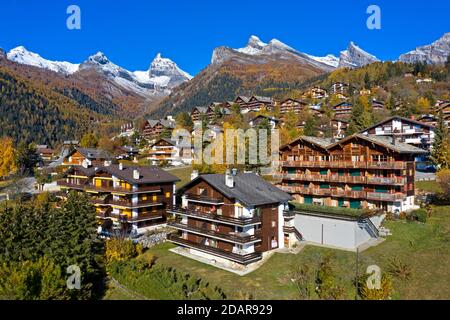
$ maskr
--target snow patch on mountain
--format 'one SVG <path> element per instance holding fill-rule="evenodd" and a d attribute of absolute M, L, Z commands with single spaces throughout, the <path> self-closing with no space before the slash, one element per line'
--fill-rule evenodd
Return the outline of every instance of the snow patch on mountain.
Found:
<path fill-rule="evenodd" d="M 323 57 L 319 57 L 310 55 L 306 54 L 309 58 L 324 64 L 328 65 L 332 67 L 337 68 L 339 64 L 339 58 L 331 54 L 329 54 Z"/>
<path fill-rule="evenodd" d="M 236 49 L 236 51 L 246 54 L 250 55 L 254 55 L 260 53 L 263 48 L 267 46 L 267 43 L 262 42 L 257 36 L 254 35 L 250 36 L 250 37 L 246 47 Z"/>
<path fill-rule="evenodd" d="M 79 65 L 64 61 L 51 61 L 43 58 L 39 55 L 35 53 L 28 51 L 24 46 L 20 46 L 10 50 L 7 54 L 7 58 L 12 61 L 22 64 L 33 66 L 57 72 L 66 74 L 66 75 L 74 73 L 78 71 Z"/>
<path fill-rule="evenodd" d="M 379 61 L 379 59 L 373 55 L 365 51 L 356 45 L 351 41 L 347 49 L 348 50 L 341 51 L 339 61 L 338 67 L 345 67 L 354 68 L 361 67 L 368 64 Z"/>

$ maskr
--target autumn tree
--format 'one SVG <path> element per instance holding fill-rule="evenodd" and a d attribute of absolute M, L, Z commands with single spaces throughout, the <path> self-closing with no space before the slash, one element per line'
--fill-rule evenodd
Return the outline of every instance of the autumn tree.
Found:
<path fill-rule="evenodd" d="M 194 126 L 194 124 L 190 115 L 186 112 L 180 112 L 175 117 L 177 125 L 189 131 L 192 131 Z"/>
<path fill-rule="evenodd" d="M 15 153 L 13 145 L 13 141 L 11 138 L 7 137 L 2 137 L 4 138 L 0 138 L 0 177 L 3 177 L 8 176 L 16 170 L 16 166 L 14 154 Z"/>
<path fill-rule="evenodd" d="M 371 105 L 366 96 L 361 96 L 361 97 L 354 99 L 350 120 L 349 126 L 347 130 L 347 136 L 358 132 L 368 127 L 373 124 L 373 120 L 371 110 Z"/>
<path fill-rule="evenodd" d="M 96 148 L 98 145 L 98 138 L 93 132 L 89 132 L 85 134 L 84 134 L 81 140 L 80 141 L 80 146 L 84 148 Z"/>

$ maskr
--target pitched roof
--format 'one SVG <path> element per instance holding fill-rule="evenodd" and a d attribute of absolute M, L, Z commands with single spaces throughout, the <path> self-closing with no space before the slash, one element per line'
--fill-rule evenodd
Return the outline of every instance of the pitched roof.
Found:
<path fill-rule="evenodd" d="M 209 174 L 201 175 L 180 188 L 179 192 L 181 192 L 199 180 L 203 180 L 213 187 L 228 198 L 234 199 L 246 206 L 254 206 L 284 202 L 294 199 L 290 195 L 264 180 L 259 176 L 253 173 L 239 173 L 233 177 L 235 182 L 233 189 L 225 185 L 225 174 Z"/>
<path fill-rule="evenodd" d="M 273 102 L 273 99 L 269 97 L 267 97 L 254 95 L 249 99 L 255 98 L 257 100 L 261 102 L 265 102 L 269 103 Z"/>
<path fill-rule="evenodd" d="M 169 173 L 155 166 L 145 166 L 141 167 L 133 166 L 123 166 L 122 170 L 119 169 L 119 165 L 113 165 L 108 166 L 99 166 L 95 171 L 96 173 L 100 171 L 104 171 L 109 173 L 123 180 L 132 184 L 157 183 L 162 183 L 175 182 L 180 180 L 180 179 Z M 134 170 L 138 171 L 140 175 L 139 179 L 134 179 L 133 174 Z"/>
<path fill-rule="evenodd" d="M 199 111 L 201 113 L 206 113 L 208 109 L 208 107 L 205 107 L 197 106 L 193 108 L 191 113 L 195 110 Z"/>
<path fill-rule="evenodd" d="M 375 135 L 355 134 L 338 141 L 328 146 L 327 149 L 331 148 L 349 140 L 356 137 L 385 147 L 399 153 L 414 154 L 424 154 L 428 153 L 427 151 L 413 146 L 411 145 L 397 140 L 393 141 L 392 137 L 379 136 Z"/>
<path fill-rule="evenodd" d="M 245 102 L 248 102 L 250 98 L 251 97 L 243 96 L 237 96 L 234 102 L 237 102 L 235 101 L 239 99 L 239 98 Z"/>
<path fill-rule="evenodd" d="M 360 131 L 360 133 L 362 133 L 374 128 L 387 122 L 394 120 L 394 119 L 397 120 L 408 122 L 418 125 L 423 126 L 430 128 L 435 128 L 432 125 L 422 122 L 411 119 L 398 116 L 394 116 L 387 118 L 371 126 Z"/>
<path fill-rule="evenodd" d="M 76 147 L 73 151 L 72 153 L 76 151 L 80 152 L 82 155 L 88 159 L 110 159 L 111 157 L 111 155 L 107 152 L 102 150 L 91 148 L 84 148 Z"/>

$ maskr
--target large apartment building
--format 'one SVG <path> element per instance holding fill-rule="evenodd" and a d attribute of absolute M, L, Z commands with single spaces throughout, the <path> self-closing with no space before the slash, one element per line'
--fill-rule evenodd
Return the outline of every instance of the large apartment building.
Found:
<path fill-rule="evenodd" d="M 263 253 L 274 249 L 284 247 L 283 225 L 284 225 L 283 213 L 292 197 L 253 173 L 238 173 L 233 169 L 233 173 L 219 174 L 209 174 L 194 176 L 192 180 L 180 189 L 178 193 L 181 197 L 181 206 L 167 210 L 178 218 L 174 221 L 169 223 L 170 226 L 179 230 L 179 234 L 174 234 L 168 239 L 172 242 L 188 249 L 191 254 L 227 264 L 234 263 L 241 265 L 247 265 L 262 259 Z"/>
<path fill-rule="evenodd" d="M 414 201 L 415 188 L 414 184 L 415 166 L 414 160 L 416 156 L 427 152 L 424 150 L 404 143 L 389 137 L 383 137 L 371 135 L 356 134 L 338 141 L 330 139 L 303 136 L 280 148 L 281 159 L 281 173 L 277 176 L 281 179 L 281 189 L 291 194 L 297 202 L 301 203 L 340 207 L 373 209 L 378 208 L 392 212 L 401 212 L 415 208 Z"/>
<path fill-rule="evenodd" d="M 65 177 L 57 182 L 62 190 L 71 190 L 88 193 L 91 197 L 91 201 L 95 206 L 99 223 L 110 219 L 115 226 L 126 231 L 135 230 L 143 232 L 147 227 L 165 222 L 166 214 L 166 208 L 174 204 L 175 183 L 180 179 L 157 167 L 126 167 L 121 164 L 117 165 L 107 164 L 100 166 L 93 166 L 84 161 L 83 165 L 70 167 L 66 172 Z"/>
<path fill-rule="evenodd" d="M 435 129 L 433 125 L 411 119 L 398 116 L 393 116 L 382 121 L 372 126 L 361 131 L 362 134 L 389 137 L 392 139 L 394 136 L 400 141 L 429 151 L 430 150 L 434 140 L 434 131 Z"/>

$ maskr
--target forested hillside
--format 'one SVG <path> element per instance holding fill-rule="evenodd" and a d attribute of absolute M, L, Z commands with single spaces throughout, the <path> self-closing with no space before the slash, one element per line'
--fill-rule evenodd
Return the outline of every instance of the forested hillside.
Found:
<path fill-rule="evenodd" d="M 9 136 L 13 138 L 16 143 L 20 141 L 31 142 L 42 144 L 47 144 L 53 146 L 58 143 L 68 139 L 75 139 L 81 137 L 84 132 L 91 127 L 93 122 L 105 121 L 105 117 L 95 112 L 98 107 L 91 104 L 93 111 L 79 105 L 75 100 L 69 98 L 62 94 L 52 90 L 38 82 L 33 82 L 23 79 L 12 71 L 4 67 L 0 67 L 0 136 Z"/>

